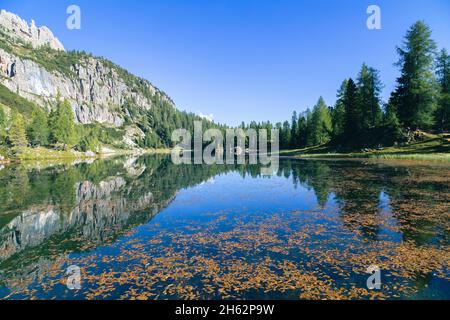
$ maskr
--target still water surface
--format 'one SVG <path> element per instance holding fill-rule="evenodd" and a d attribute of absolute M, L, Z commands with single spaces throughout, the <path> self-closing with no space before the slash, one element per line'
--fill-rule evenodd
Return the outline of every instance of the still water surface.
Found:
<path fill-rule="evenodd" d="M 258 166 L 215 166 L 173 165 L 167 156 L 143 156 L 138 158 L 117 158 L 85 163 L 39 167 L 27 164 L 10 166 L 0 169 L 0 299 L 346 299 L 450 299 L 449 241 L 450 221 L 450 168 L 448 164 L 372 163 L 357 161 L 317 161 L 281 160 L 279 173 L 271 177 L 262 177 Z M 72 265 L 81 267 L 81 290 L 68 291 L 66 269 Z M 381 290 L 367 290 L 367 270 L 373 264 L 381 269 Z"/>

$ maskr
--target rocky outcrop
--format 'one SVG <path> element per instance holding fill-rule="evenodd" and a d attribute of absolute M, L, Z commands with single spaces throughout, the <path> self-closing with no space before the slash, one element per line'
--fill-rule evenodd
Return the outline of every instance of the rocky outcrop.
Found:
<path fill-rule="evenodd" d="M 151 191 L 144 192 L 138 198 L 126 197 L 128 190 L 126 181 L 121 177 L 112 177 L 101 182 L 97 185 L 89 181 L 79 182 L 76 187 L 76 193 L 77 203 L 75 207 L 67 212 L 55 205 L 49 205 L 32 207 L 20 214 L 0 230 L 0 262 L 24 250 L 38 246 L 47 241 L 53 236 L 62 235 L 76 239 L 81 242 L 85 241 L 93 244 L 101 243 L 114 235 L 126 230 L 132 218 L 140 212 L 145 211 L 142 222 L 146 221 L 172 200 L 173 196 L 162 202 L 158 202 Z"/>
<path fill-rule="evenodd" d="M 35 23 L 32 19 L 30 26 L 26 21 L 15 15 L 4 10 L 1 10 L 0 15 L 0 25 L 3 29 L 10 36 L 14 38 L 19 39 L 24 42 L 31 44 L 33 48 L 38 48 L 44 46 L 49 46 L 51 49 L 65 51 L 64 47 L 62 44 L 53 34 L 47 27 L 36 27 Z"/>
<path fill-rule="evenodd" d="M 56 72 L 50 72 L 36 62 L 17 57 L 0 49 L 0 72 L 3 76 L 0 80 L 7 88 L 25 98 L 34 102 L 43 107 L 48 111 L 51 105 L 55 104 L 58 93 L 70 101 L 75 115 L 75 122 L 83 124 L 88 124 L 96 122 L 120 127 L 123 123 L 125 114 L 120 110 L 127 100 L 132 100 L 140 108 L 147 110 L 152 107 L 152 102 L 138 93 L 132 91 L 117 74 L 116 70 L 103 66 L 101 62 L 91 57 L 84 65 L 76 64 L 71 67 L 75 77 L 66 76 Z M 149 84 L 147 88 L 149 95 L 155 95 L 158 90 Z"/>
<path fill-rule="evenodd" d="M 117 66 L 102 59 L 93 57 L 88 54 L 79 56 L 75 59 L 65 59 L 73 62 L 62 71 L 60 69 L 54 70 L 48 70 L 48 65 L 37 59 L 31 59 L 27 56 L 16 54 L 13 49 L 7 51 L 0 48 L 0 83 L 21 96 L 36 103 L 49 111 L 50 107 L 55 104 L 58 93 L 64 98 L 68 99 L 73 109 L 76 123 L 88 124 L 97 122 L 117 127 L 122 126 L 126 117 L 133 117 L 127 108 L 130 105 L 142 111 L 150 109 L 153 104 L 152 99 L 155 95 L 173 105 L 172 100 L 147 81 L 128 74 Z M 53 49 L 60 50 L 65 49 L 46 27 L 36 29 L 33 23 L 30 27 L 20 18 L 10 13 L 2 11 L 0 22 L 0 27 L 12 37 L 26 41 L 37 47 L 47 40 Z M 72 53 L 60 53 L 68 56 Z"/>

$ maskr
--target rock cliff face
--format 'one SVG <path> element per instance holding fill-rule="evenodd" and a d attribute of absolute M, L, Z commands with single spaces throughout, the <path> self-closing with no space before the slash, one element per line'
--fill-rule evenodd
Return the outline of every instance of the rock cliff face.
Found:
<path fill-rule="evenodd" d="M 0 262 L 25 250 L 38 247 L 53 237 L 58 236 L 71 239 L 75 242 L 79 242 L 80 247 L 84 246 L 95 246 L 126 231 L 136 223 L 144 223 L 154 216 L 160 209 L 168 205 L 173 199 L 174 195 L 170 195 L 164 200 L 156 200 L 151 190 L 147 190 L 137 197 L 130 197 L 129 192 L 134 189 L 133 183 L 128 184 L 122 176 L 112 176 L 96 184 L 89 181 L 78 182 L 75 187 L 76 197 L 76 203 L 73 208 L 63 209 L 56 205 L 49 204 L 31 207 L 17 215 L 12 221 L 0 229 Z"/>
<path fill-rule="evenodd" d="M 69 100 L 71 104 L 76 117 L 75 121 L 82 124 L 88 124 L 97 122 L 117 127 L 123 125 L 126 117 L 133 117 L 124 106 L 132 105 L 141 110 L 149 110 L 153 104 L 153 98 L 157 95 L 159 99 L 169 102 L 174 107 L 172 100 L 146 80 L 135 77 L 113 64 L 103 59 L 93 57 L 89 55 L 64 52 L 64 47 L 46 27 L 37 28 L 32 21 L 31 27 L 20 18 L 3 10 L 0 17 L 0 41 L 4 41 L 6 48 L 0 47 L 0 83 L 12 91 L 29 100 L 33 101 L 47 110 L 55 103 L 58 93 Z M 60 70 L 49 70 L 48 63 L 44 63 L 42 54 L 33 59 L 33 50 L 42 50 L 42 45 L 47 45 L 66 61 L 70 61 L 65 73 Z M 30 45 L 35 49 L 27 49 L 19 42 L 24 42 Z M 23 54 L 23 50 L 28 50 L 28 54 Z"/>
<path fill-rule="evenodd" d="M 4 10 L 0 10 L 0 25 L 10 36 L 21 40 L 32 45 L 33 48 L 38 48 L 44 46 L 48 46 L 55 50 L 65 50 L 63 45 L 53 34 L 46 26 L 37 28 L 33 20 L 30 25 L 25 21 L 16 15 L 15 15 Z"/>

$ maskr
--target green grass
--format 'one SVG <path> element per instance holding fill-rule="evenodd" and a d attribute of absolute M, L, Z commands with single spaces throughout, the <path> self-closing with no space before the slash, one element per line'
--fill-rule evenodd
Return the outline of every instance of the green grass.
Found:
<path fill-rule="evenodd" d="M 421 161 L 441 161 L 450 162 L 450 134 L 438 135 L 427 134 L 427 140 L 416 142 L 400 147 L 390 147 L 379 150 L 370 150 L 366 152 L 357 151 L 353 152 L 340 153 L 335 151 L 332 146 L 326 145 L 303 149 L 289 150 L 280 151 L 280 156 L 288 157 L 309 158 L 359 158 L 382 159 L 416 160 Z"/>
<path fill-rule="evenodd" d="M 33 61 L 40 65 L 50 72 L 54 72 L 56 71 L 66 76 L 73 78 L 77 75 L 71 70 L 71 66 L 75 64 L 85 64 L 85 60 L 92 56 L 84 52 L 74 51 L 64 51 L 54 50 L 46 46 L 38 48 L 34 48 L 29 44 L 15 38 L 9 37 L 5 31 L 0 29 L 0 48 L 11 54 L 13 54 L 21 58 Z"/>
<path fill-rule="evenodd" d="M 56 160 L 68 160 L 85 159 L 92 158 L 101 157 L 105 154 L 95 154 L 78 152 L 71 150 L 58 150 L 41 147 L 31 148 L 25 147 L 18 149 L 15 155 L 11 155 L 7 158 L 13 161 Z M 171 149 L 161 148 L 156 149 L 148 149 L 142 150 L 143 153 L 150 154 L 170 154 Z M 114 155 L 123 155 L 132 154 L 137 150 L 122 150 L 114 149 Z M 10 154 L 11 149 L 4 148 L 0 148 L 0 155 L 6 155 Z"/>
<path fill-rule="evenodd" d="M 16 154 L 11 158 L 14 160 L 42 160 L 65 159 L 71 159 L 88 158 L 92 158 L 92 155 L 76 152 L 69 150 L 57 150 L 41 147 L 34 148 L 30 148 L 26 147 L 27 148 L 20 148 Z"/>
<path fill-rule="evenodd" d="M 450 154 L 377 154 L 373 155 L 369 155 L 368 158 L 382 159 L 391 160 L 389 159 L 396 160 L 407 160 L 428 161 L 439 161 L 450 162 Z"/>
<path fill-rule="evenodd" d="M 17 111 L 23 115 L 27 118 L 29 118 L 33 111 L 39 107 L 35 104 L 21 97 L 4 86 L 5 85 L 0 84 L 0 103 L 11 108 L 12 109 Z"/>

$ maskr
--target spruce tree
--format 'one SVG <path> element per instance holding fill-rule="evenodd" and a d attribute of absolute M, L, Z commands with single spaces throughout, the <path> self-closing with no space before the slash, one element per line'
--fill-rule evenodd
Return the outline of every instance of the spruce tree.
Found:
<path fill-rule="evenodd" d="M 291 124 L 291 144 L 290 142 L 292 148 L 298 147 L 298 120 L 297 113 L 295 110 L 293 113 Z"/>
<path fill-rule="evenodd" d="M 434 55 L 436 48 L 436 44 L 431 38 L 431 30 L 424 22 L 418 21 L 408 30 L 402 47 L 397 49 L 400 58 L 397 64 L 401 69 L 401 75 L 397 80 L 397 85 L 394 97 L 394 101 L 398 113 L 399 119 L 404 126 L 414 129 L 419 128 L 430 128 L 434 123 L 434 115 L 436 103 L 436 99 L 435 80 L 433 72 Z"/>
<path fill-rule="evenodd" d="M 395 105 L 393 96 L 392 95 L 385 107 L 384 118 L 384 124 L 388 131 L 388 137 L 385 137 L 386 142 L 390 143 L 397 141 L 402 138 L 403 134 L 402 128 L 400 122 L 398 118 L 398 113 Z"/>
<path fill-rule="evenodd" d="M 4 143 L 7 136 L 6 132 L 7 124 L 8 121 L 6 113 L 1 105 L 0 106 L 0 145 Z"/>
<path fill-rule="evenodd" d="M 281 133 L 282 139 L 280 143 L 282 148 L 286 149 L 290 148 L 291 138 L 291 130 L 290 125 L 288 121 L 285 121 L 282 126 L 282 130 Z"/>
<path fill-rule="evenodd" d="M 44 111 L 40 109 L 35 109 L 31 116 L 31 122 L 27 130 L 28 139 L 33 146 L 39 145 L 43 146 L 48 144 L 49 132 L 47 115 Z"/>
<path fill-rule="evenodd" d="M 28 144 L 25 128 L 25 123 L 24 119 L 22 115 L 18 113 L 14 113 L 12 117 L 12 123 L 8 135 L 9 140 L 13 148 L 17 148 L 26 147 Z"/>
<path fill-rule="evenodd" d="M 312 114 L 312 133 L 313 137 L 312 140 L 314 145 L 318 145 L 323 144 L 329 142 L 331 138 L 332 128 L 332 122 L 330 113 L 327 105 L 322 97 L 320 97 L 317 103 L 314 107 Z"/>
<path fill-rule="evenodd" d="M 379 72 L 373 68 L 369 68 L 366 64 L 363 64 L 357 80 L 358 93 L 359 95 L 361 125 L 363 129 L 373 128 L 379 125 L 382 119 L 382 113 L 380 105 L 381 104 L 381 100 L 380 96 L 382 88 L 382 84 L 379 78 Z"/>
<path fill-rule="evenodd" d="M 309 147 L 314 146 L 315 143 L 314 138 L 314 127 L 312 113 L 310 109 L 309 108 L 305 111 L 306 123 L 306 147 Z"/>
<path fill-rule="evenodd" d="M 439 85 L 439 97 L 436 124 L 438 130 L 443 131 L 450 131 L 450 56 L 446 49 L 442 49 L 437 59 L 437 74 Z"/>
<path fill-rule="evenodd" d="M 343 99 L 343 103 L 345 112 L 344 123 L 344 130 L 343 137 L 349 141 L 350 141 L 359 135 L 361 131 L 361 112 L 359 108 L 360 105 L 359 102 L 357 86 L 351 78 L 347 81 L 347 86 L 345 91 L 345 95 Z"/>
<path fill-rule="evenodd" d="M 76 134 L 74 120 L 74 114 L 69 102 L 66 98 L 63 102 L 58 101 L 56 109 L 51 112 L 49 120 L 50 124 L 51 134 L 52 139 L 54 143 L 58 143 L 63 145 L 64 149 L 73 146 L 76 142 Z"/>
<path fill-rule="evenodd" d="M 347 79 L 343 81 L 337 94 L 337 100 L 335 106 L 332 111 L 333 134 L 333 139 L 336 140 L 341 137 L 344 132 L 345 113 L 345 109 L 344 100 L 348 81 Z"/>
<path fill-rule="evenodd" d="M 298 121 L 298 133 L 297 140 L 299 148 L 303 148 L 306 147 L 307 143 L 307 122 L 305 113 L 303 113 L 299 116 Z"/>

